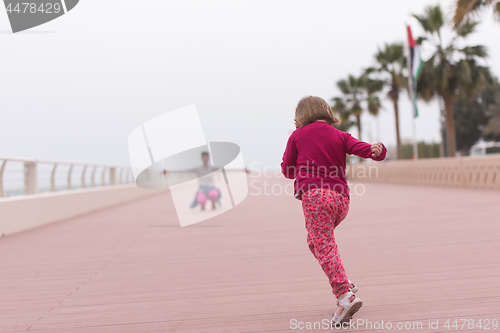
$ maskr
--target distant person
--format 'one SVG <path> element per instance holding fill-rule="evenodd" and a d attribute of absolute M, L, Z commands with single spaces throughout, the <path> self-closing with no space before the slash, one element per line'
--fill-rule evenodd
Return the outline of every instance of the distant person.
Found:
<path fill-rule="evenodd" d="M 191 205 L 191 208 L 195 208 L 197 205 L 201 205 L 201 210 L 205 210 L 205 206 L 208 200 L 210 200 L 212 204 L 212 209 L 215 210 L 216 208 L 216 203 L 220 204 L 219 200 L 221 195 L 219 190 L 215 186 L 214 180 L 214 176 L 213 172 L 218 169 L 209 164 L 209 152 L 202 152 L 201 156 L 203 163 L 203 165 L 192 170 L 196 172 L 199 183 L 199 188 Z"/>
<path fill-rule="evenodd" d="M 380 161 L 385 158 L 387 150 L 382 143 L 369 144 L 356 139 L 349 134 L 336 129 L 332 126 L 340 122 L 335 116 L 327 102 L 321 98 L 312 96 L 300 99 L 295 112 L 295 121 L 296 129 L 289 138 L 281 165 L 281 170 L 286 178 L 295 179 L 294 187 L 295 197 L 302 201 L 302 206 L 305 219 L 305 225 L 308 233 L 307 238 L 309 248 L 328 277 L 333 293 L 337 298 L 337 308 L 333 315 L 332 326 L 337 326 L 350 321 L 351 317 L 362 307 L 362 301 L 353 294 L 358 290 L 348 279 L 335 243 L 334 230 L 345 218 L 347 214 L 350 200 L 349 189 L 345 176 L 346 160 L 346 154 L 352 154 L 364 158 L 371 158 L 376 161 Z"/>
<path fill-rule="evenodd" d="M 202 162 L 202 166 L 195 168 L 187 170 L 183 170 L 179 172 L 192 172 L 197 174 L 198 184 L 199 182 L 199 187 L 195 194 L 195 198 L 189 207 L 194 208 L 199 205 L 201 208 L 201 210 L 205 210 L 205 205 L 209 199 L 212 203 L 212 209 L 215 211 L 217 202 L 220 206 L 220 199 L 221 195 L 220 190 L 215 187 L 214 178 L 213 172 L 219 169 L 219 168 L 214 167 L 209 164 L 209 157 L 210 157 L 208 152 L 202 152 L 201 155 Z M 162 173 L 164 175 L 171 172 L 164 169 Z"/>

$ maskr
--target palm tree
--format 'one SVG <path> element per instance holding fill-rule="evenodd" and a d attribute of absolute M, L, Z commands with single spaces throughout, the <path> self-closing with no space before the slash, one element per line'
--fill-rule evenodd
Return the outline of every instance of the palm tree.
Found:
<path fill-rule="evenodd" d="M 383 49 L 379 48 L 375 56 L 377 67 L 372 67 L 365 70 L 366 74 L 379 73 L 385 76 L 383 82 L 385 86 L 389 88 L 387 95 L 393 102 L 395 117 L 397 151 L 397 158 L 402 159 L 403 155 L 400 137 L 399 124 L 399 111 L 398 102 L 400 93 L 402 89 L 407 88 L 407 79 L 403 73 L 406 69 L 406 65 L 405 48 L 403 43 L 394 43 L 385 45 Z"/>
<path fill-rule="evenodd" d="M 442 99 L 444 103 L 446 124 L 446 140 L 448 156 L 455 156 L 456 150 L 456 139 L 453 109 L 453 103 L 460 94 L 466 94 L 471 95 L 484 87 L 486 82 L 491 82 L 491 76 L 488 68 L 478 64 L 478 60 L 486 58 L 487 54 L 485 47 L 480 45 L 458 48 L 458 41 L 465 38 L 475 30 L 477 22 L 466 21 L 453 27 L 453 36 L 448 44 L 443 45 L 441 30 L 445 24 L 444 15 L 439 5 L 427 7 L 424 15 L 414 15 L 425 31 L 425 37 L 418 38 L 417 42 L 420 44 L 426 41 L 433 45 L 433 54 L 423 65 L 417 84 L 419 94 L 426 102 L 436 96 Z"/>
<path fill-rule="evenodd" d="M 355 125 L 355 123 L 351 118 L 351 114 L 350 110 L 347 109 L 347 107 L 342 98 L 338 97 L 336 97 L 332 99 L 334 101 L 334 105 L 330 106 L 333 112 L 338 114 L 340 117 L 341 122 L 335 125 L 338 129 L 344 132 L 347 132 L 351 127 Z"/>
<path fill-rule="evenodd" d="M 455 25 L 459 25 L 465 20 L 469 19 L 475 16 L 488 7 L 492 7 L 494 19 L 500 23 L 500 0 L 456 0 L 454 17 L 453 18 Z"/>
<path fill-rule="evenodd" d="M 342 93 L 344 97 L 337 97 L 332 99 L 335 103 L 332 108 L 333 111 L 339 113 L 342 120 L 347 121 L 354 117 L 358 132 L 358 139 L 361 140 L 361 135 L 362 131 L 361 126 L 361 115 L 365 107 L 373 115 L 377 115 L 381 105 L 379 98 L 375 94 L 383 89 L 383 81 L 370 79 L 367 75 L 362 75 L 358 78 L 350 74 L 347 79 L 339 80 L 336 85 Z"/>

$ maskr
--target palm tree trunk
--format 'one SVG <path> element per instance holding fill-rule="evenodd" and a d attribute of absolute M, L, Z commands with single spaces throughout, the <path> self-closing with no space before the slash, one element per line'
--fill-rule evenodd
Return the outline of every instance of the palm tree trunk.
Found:
<path fill-rule="evenodd" d="M 356 115 L 356 124 L 358 131 L 358 140 L 362 141 L 361 134 L 361 122 L 360 115 Z M 364 159 L 363 158 L 359 158 L 359 163 L 364 163 Z"/>
<path fill-rule="evenodd" d="M 393 102 L 395 115 L 396 135 L 397 155 L 397 159 L 402 159 L 403 157 L 402 148 L 400 139 L 399 122 L 399 116 L 398 101 L 397 97 L 392 99 Z"/>
<path fill-rule="evenodd" d="M 456 136 L 454 118 L 453 109 L 453 105 L 452 100 L 450 95 L 444 95 L 443 98 L 445 108 L 446 128 L 447 144 L 448 156 L 454 157 L 456 152 Z"/>
<path fill-rule="evenodd" d="M 361 126 L 360 115 L 356 115 L 356 119 L 357 121 L 356 123 L 358 131 L 358 140 L 362 141 L 361 136 Z"/>

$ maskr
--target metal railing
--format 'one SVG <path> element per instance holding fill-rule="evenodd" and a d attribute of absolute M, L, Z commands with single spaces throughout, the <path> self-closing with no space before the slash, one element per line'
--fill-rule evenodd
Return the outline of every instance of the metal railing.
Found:
<path fill-rule="evenodd" d="M 51 192 L 81 188 L 103 186 L 129 183 L 133 182 L 133 176 L 130 167 L 126 166 L 117 166 L 76 162 L 46 160 L 4 156 L 0 156 L 0 197 L 17 195 L 34 194 L 42 192 Z"/>

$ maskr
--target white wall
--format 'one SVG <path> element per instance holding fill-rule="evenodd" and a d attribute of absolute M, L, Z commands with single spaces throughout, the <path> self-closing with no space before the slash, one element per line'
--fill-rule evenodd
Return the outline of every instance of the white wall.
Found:
<path fill-rule="evenodd" d="M 115 185 L 102 187 L 81 189 L 12 197 L 4 198 L 0 198 L 0 236 L 8 235 L 47 224 L 53 222 L 65 219 L 113 205 L 133 200 L 138 198 L 157 194 L 166 190 L 153 190 L 141 188 L 134 184 L 127 184 L 123 185 Z"/>
<path fill-rule="evenodd" d="M 420 159 L 416 161 L 408 160 L 400 160 L 377 163 L 350 164 L 348 172 L 349 180 L 360 182 L 367 181 L 390 183 L 411 184 L 431 186 L 440 186 L 500 190 L 500 154 L 473 157 L 459 157 Z"/>

